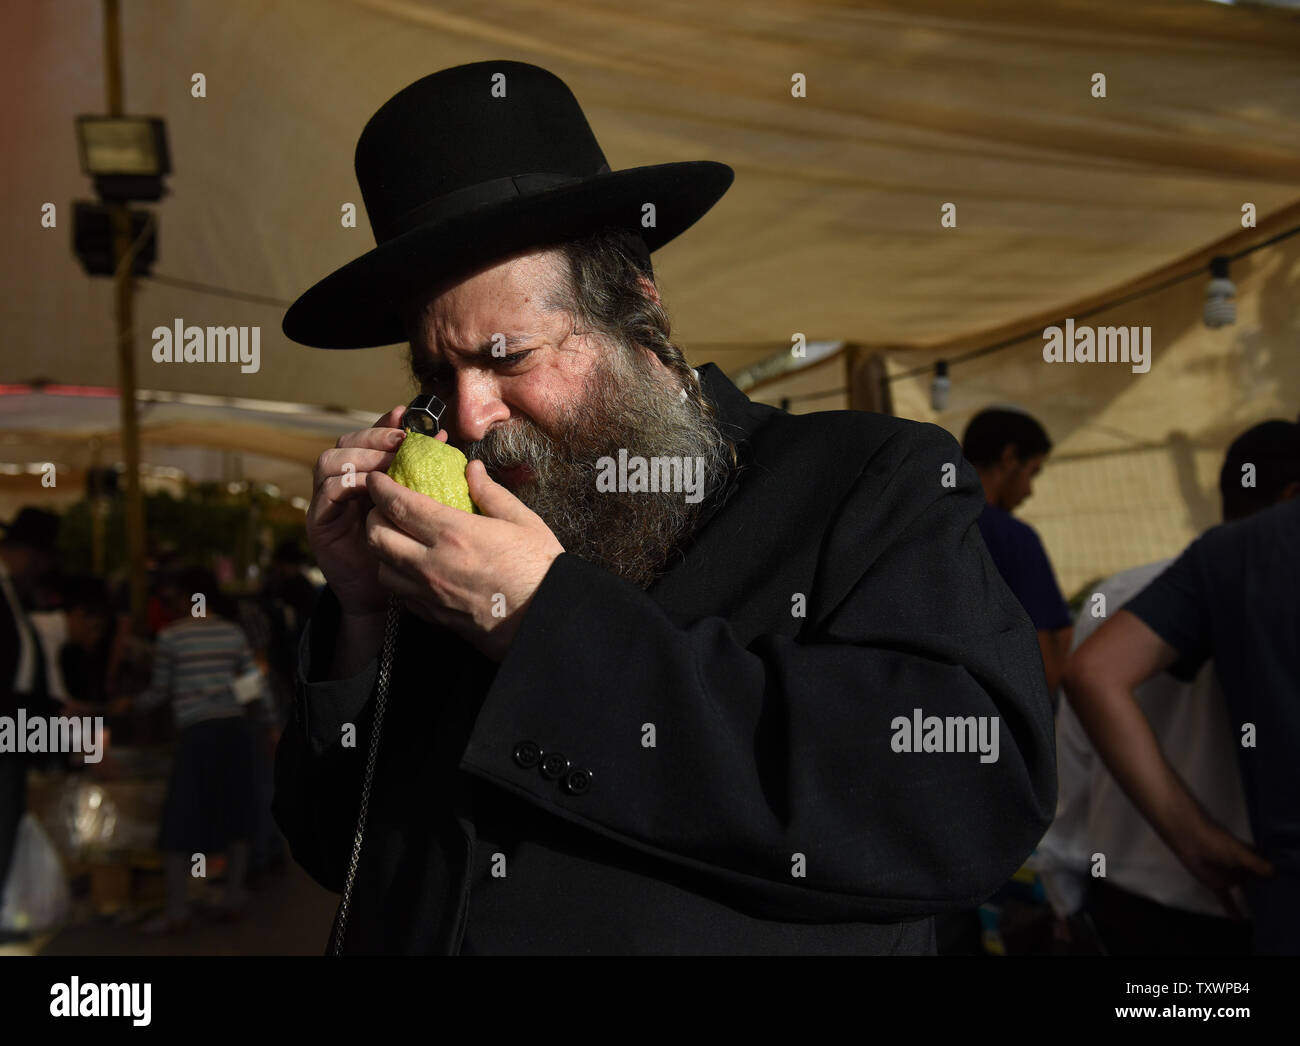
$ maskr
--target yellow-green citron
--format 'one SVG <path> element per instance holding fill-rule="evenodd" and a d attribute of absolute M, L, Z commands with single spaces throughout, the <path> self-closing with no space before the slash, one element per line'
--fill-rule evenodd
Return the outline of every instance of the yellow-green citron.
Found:
<path fill-rule="evenodd" d="M 411 490 L 427 495 L 444 504 L 477 514 L 478 510 L 471 499 L 466 474 L 468 459 L 459 450 L 433 437 L 412 431 L 407 433 L 388 469 L 389 477 Z"/>

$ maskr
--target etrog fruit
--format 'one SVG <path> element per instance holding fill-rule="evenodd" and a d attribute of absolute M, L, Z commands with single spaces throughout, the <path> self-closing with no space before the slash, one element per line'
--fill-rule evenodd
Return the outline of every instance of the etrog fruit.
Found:
<path fill-rule="evenodd" d="M 433 437 L 409 430 L 388 469 L 388 476 L 409 489 L 426 495 L 446 505 L 477 514 L 478 510 L 471 499 L 466 474 L 468 460 L 461 451 Z"/>

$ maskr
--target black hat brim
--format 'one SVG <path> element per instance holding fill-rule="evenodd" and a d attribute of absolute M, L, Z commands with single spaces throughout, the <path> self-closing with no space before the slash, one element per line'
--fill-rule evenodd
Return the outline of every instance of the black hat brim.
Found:
<path fill-rule="evenodd" d="M 296 300 L 285 315 L 281 329 L 290 340 L 313 347 L 333 349 L 364 348 L 406 341 L 403 310 L 412 296 L 521 250 L 580 236 L 608 227 L 623 228 L 638 233 L 652 252 L 675 238 L 701 218 L 728 189 L 735 175 L 730 166 L 710 160 L 647 166 L 602 174 L 577 182 L 485 205 L 457 216 L 417 227 L 380 245 L 319 281 Z M 642 227 L 642 211 L 645 203 L 655 204 L 655 226 Z"/>

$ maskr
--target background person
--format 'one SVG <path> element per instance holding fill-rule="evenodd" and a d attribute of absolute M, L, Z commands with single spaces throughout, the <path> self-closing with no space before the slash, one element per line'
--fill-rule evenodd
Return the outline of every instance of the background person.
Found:
<path fill-rule="evenodd" d="M 1244 498 L 1262 504 L 1274 491 L 1277 504 L 1211 529 L 1191 544 L 1174 563 L 1083 644 L 1070 659 L 1065 678 L 1066 693 L 1098 751 L 1121 786 L 1190 872 L 1216 894 L 1227 913 L 1242 915 L 1232 890 L 1240 885 L 1254 917 L 1254 951 L 1263 954 L 1300 954 L 1300 797 L 1295 768 L 1300 759 L 1300 507 L 1300 472 L 1293 428 L 1280 421 L 1246 453 L 1254 458 L 1250 472 L 1224 473 L 1221 482 L 1242 484 L 1251 475 L 1254 484 Z M 1211 657 L 1227 703 L 1229 731 L 1239 763 L 1256 850 L 1217 823 L 1179 778 L 1134 696 L 1135 688 L 1168 668 L 1184 678 Z"/>
<path fill-rule="evenodd" d="M 1230 919 L 1215 894 L 1188 871 L 1124 793 L 1094 749 L 1068 701 L 1059 708 L 1057 720 L 1058 812 L 1052 827 L 1039 844 L 1036 861 L 1059 917 L 1077 917 L 1087 904 L 1087 924 L 1110 954 L 1244 954 L 1250 950 L 1251 926 Z M 1253 841 L 1237 760 L 1235 732 L 1229 729 L 1225 701 L 1211 665 L 1203 665 L 1187 683 L 1170 672 L 1159 673 L 1135 689 L 1135 696 L 1173 767 L 1213 820 L 1242 841 Z M 1223 520 L 1239 520 L 1286 497 L 1291 477 L 1300 475 L 1300 424 L 1269 420 L 1243 433 L 1228 448 L 1219 478 Z M 1076 649 L 1107 619 L 1088 612 L 1099 594 L 1108 615 L 1123 606 L 1174 562 L 1168 559 L 1123 571 L 1102 583 L 1088 598 L 1075 631 Z M 1242 487 L 1243 464 L 1271 461 L 1253 487 Z M 1105 877 L 1091 875 L 1093 854 L 1105 855 Z"/>
<path fill-rule="evenodd" d="M 41 641 L 51 697 L 63 703 L 63 715 L 103 715 L 109 632 L 114 622 L 106 585 L 95 577 L 68 577 L 58 585 L 60 604 L 57 608 L 31 613 L 31 620 Z"/>
<path fill-rule="evenodd" d="M 967 425 L 962 442 L 963 455 L 977 469 L 987 502 L 979 520 L 979 529 L 995 565 L 1030 617 L 1037 632 L 1048 688 L 1054 704 L 1070 641 L 1072 624 L 1069 610 L 1039 536 L 1033 527 L 1011 515 L 1033 493 L 1033 480 L 1041 470 L 1053 445 L 1041 424 L 1025 412 L 992 407 L 976 414 Z"/>
<path fill-rule="evenodd" d="M 244 888 L 256 818 L 253 761 L 254 727 L 232 688 L 237 678 L 258 671 L 244 633 L 227 615 L 232 612 L 211 571 L 191 567 L 161 592 L 171 622 L 157 636 L 151 688 L 132 702 L 138 712 L 170 702 L 177 733 L 177 747 L 162 809 L 157 846 L 163 852 L 167 899 L 165 911 L 142 928 L 148 933 L 166 933 L 182 930 L 191 922 L 187 891 L 194 854 L 226 854 L 225 890 L 216 914 L 222 918 L 238 917 L 247 899 Z M 252 703 L 258 724 L 272 746 L 277 735 L 263 679 L 261 697 Z M 192 616 L 193 596 L 201 592 L 206 600 L 206 615 Z"/>

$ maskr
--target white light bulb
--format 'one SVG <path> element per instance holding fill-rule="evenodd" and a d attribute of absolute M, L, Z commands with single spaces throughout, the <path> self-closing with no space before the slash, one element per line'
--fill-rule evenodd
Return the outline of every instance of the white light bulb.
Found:
<path fill-rule="evenodd" d="M 1207 327 L 1216 328 L 1234 323 L 1236 318 L 1236 289 L 1233 283 L 1225 278 L 1216 278 L 1211 280 L 1207 289 L 1204 310 L 1204 321 Z"/>
<path fill-rule="evenodd" d="M 931 387 L 931 406 L 936 413 L 946 410 L 951 389 L 951 382 L 947 372 L 947 361 L 939 361 L 936 365 Z"/>

